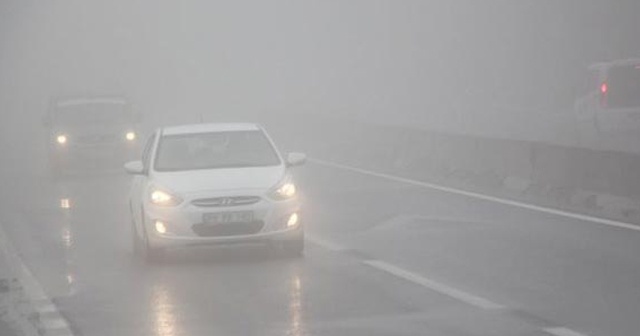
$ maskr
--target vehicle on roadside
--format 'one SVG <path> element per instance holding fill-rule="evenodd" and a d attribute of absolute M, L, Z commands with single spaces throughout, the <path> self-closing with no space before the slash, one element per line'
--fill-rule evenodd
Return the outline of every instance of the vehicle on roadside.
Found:
<path fill-rule="evenodd" d="M 640 59 L 626 59 L 594 64 L 588 68 L 588 75 L 584 81 L 581 93 L 574 105 L 575 118 L 580 138 L 584 139 L 596 137 L 603 135 L 622 135 L 626 133 L 635 133 L 640 132 Z"/>
<path fill-rule="evenodd" d="M 160 260 L 167 249 L 200 245 L 248 244 L 267 244 L 293 256 L 300 255 L 304 247 L 304 235 L 298 195 L 291 173 L 291 168 L 303 164 L 307 157 L 300 153 L 290 153 L 284 159 L 263 127 L 253 124 L 200 124 L 162 128 L 157 130 L 148 140 L 144 148 L 141 161 L 128 162 L 124 169 L 133 176 L 129 202 L 132 221 L 133 244 L 135 252 L 149 262 Z"/>
<path fill-rule="evenodd" d="M 89 97 L 81 96 L 53 99 L 43 121 L 47 131 L 46 137 L 48 158 L 53 175 L 58 176 L 74 172 L 93 170 L 101 171 L 110 168 L 119 167 L 137 154 L 139 148 L 138 143 L 140 115 L 133 112 L 129 100 L 119 96 L 93 96 Z"/>

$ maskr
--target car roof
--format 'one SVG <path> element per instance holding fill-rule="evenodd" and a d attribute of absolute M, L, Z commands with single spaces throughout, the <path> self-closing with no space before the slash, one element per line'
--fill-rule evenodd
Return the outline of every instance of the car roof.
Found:
<path fill-rule="evenodd" d="M 259 125 L 251 123 L 210 123 L 206 124 L 195 124 L 166 127 L 162 129 L 162 135 L 174 135 L 191 134 L 204 133 L 219 132 L 242 131 L 255 131 L 263 129 Z"/>
<path fill-rule="evenodd" d="M 128 103 L 126 99 L 121 98 L 117 97 L 94 97 L 90 98 L 86 97 L 79 97 L 77 98 L 73 98 L 61 99 L 56 101 L 55 106 L 60 107 L 73 106 L 91 104 L 113 104 L 124 105 Z"/>
<path fill-rule="evenodd" d="M 623 66 L 636 65 L 640 64 L 640 59 L 638 58 L 631 58 L 629 59 L 624 59 L 616 60 L 608 62 L 604 62 L 596 63 L 590 66 L 589 68 L 593 70 L 601 70 L 599 69 L 607 70 L 613 67 L 619 66 Z"/>

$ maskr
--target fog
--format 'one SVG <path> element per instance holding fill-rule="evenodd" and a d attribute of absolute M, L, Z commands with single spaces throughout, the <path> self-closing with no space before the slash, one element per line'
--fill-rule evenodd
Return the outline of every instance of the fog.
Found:
<path fill-rule="evenodd" d="M 48 136 L 43 120 L 54 98 L 77 96 L 120 96 L 128 98 L 134 111 L 144 117 L 139 137 L 145 140 L 155 127 L 203 122 L 256 122 L 264 124 L 284 151 L 305 151 L 314 165 L 329 162 L 325 168 L 302 168 L 301 179 L 314 189 L 318 203 L 310 210 L 325 222 L 341 223 L 340 214 L 354 217 L 354 228 L 329 227 L 344 235 L 381 221 L 393 229 L 396 218 L 422 220 L 443 209 L 460 210 L 467 220 L 456 219 L 458 225 L 478 216 L 487 221 L 512 220 L 516 223 L 553 223 L 542 217 L 441 197 L 420 195 L 407 185 L 423 187 L 425 181 L 576 212 L 625 222 L 639 222 L 637 169 L 640 137 L 600 139 L 582 142 L 573 110 L 591 63 L 640 57 L 640 1 L 555 0 L 435 1 L 420 0 L 234 1 L 52 0 L 0 0 L 0 177 L 6 198 L 17 190 L 21 197 L 10 202 L 20 204 L 36 189 L 47 195 L 54 190 L 89 199 L 94 196 L 88 189 L 101 179 L 50 180 L 47 163 Z M 474 264 L 455 240 L 472 241 L 474 237 L 449 237 L 451 246 L 429 245 L 429 253 L 452 254 L 477 267 L 487 267 L 492 252 L 469 250 L 486 259 Z M 385 179 L 403 186 L 392 187 L 324 169 L 344 167 L 346 171 Z M 297 264 L 284 272 L 299 291 L 307 272 Z M 562 318 L 584 324 L 591 331 L 604 331 L 586 323 L 595 313 L 585 308 L 577 318 L 569 312 Z M 529 278 L 527 271 L 518 268 L 515 256 L 494 272 L 522 271 L 513 279 Z M 509 227 L 485 244 L 489 245 L 512 232 L 515 241 L 532 233 Z M 442 271 L 442 279 L 461 279 L 434 260 L 428 271 Z M 106 207 L 84 208 L 83 223 L 94 213 L 112 216 Z M 634 298 L 611 292 L 614 303 L 636 305 Z M 625 238 L 606 236 L 635 252 L 638 248 Z M 623 331 L 632 330 L 638 321 L 629 317 L 618 326 Z M 548 278 L 533 278 L 527 290 L 537 291 Z M 592 265 L 569 259 L 566 264 L 583 265 L 578 274 L 589 273 Z M 582 307 L 578 294 L 571 292 L 568 308 Z M 603 243 L 584 231 L 580 239 L 595 246 Z M 466 288 L 492 282 L 489 277 L 459 286 Z M 592 258 L 606 255 L 615 266 L 618 259 L 594 248 Z M 548 270 L 546 263 L 535 259 L 532 270 Z M 637 276 L 637 265 L 625 265 L 628 277 Z M 539 310 L 551 316 L 558 304 L 551 304 Z M 337 181 L 343 182 L 338 191 L 326 191 Z M 529 257 L 541 250 L 524 245 Z M 562 292 L 559 285 L 539 296 Z M 416 198 L 406 202 L 402 187 Z M 505 245 L 505 251 L 518 250 L 518 244 Z M 117 192 L 110 184 L 102 196 Z M 414 256 L 418 249 L 399 249 Z M 378 245 L 385 245 L 386 239 L 371 239 Z M 400 291 L 406 300 L 413 292 Z M 157 335 L 181 334 L 156 331 Z M 334 215 L 327 203 L 338 209 Z M 320 288 L 317 293 L 334 293 Z"/>
<path fill-rule="evenodd" d="M 267 115 L 275 112 L 312 113 L 389 120 L 403 118 L 434 126 L 455 112 L 481 119 L 483 112 L 498 108 L 555 110 L 571 107 L 586 66 L 596 61 L 634 56 L 639 49 L 636 2 L 616 2 L 616 7 L 602 1 L 453 1 L 321 1 L 306 3 L 294 1 L 246 2 L 174 1 L 111 1 L 105 2 L 63 1 L 48 2 L 3 0 L 0 6 L 0 74 L 0 89 L 4 139 L 14 139 L 20 133 L 35 131 L 50 99 L 61 95 L 96 94 L 126 94 L 153 125 L 201 120 L 196 115 L 209 114 L 212 120 L 223 114 L 233 118 L 240 113 Z"/>
<path fill-rule="evenodd" d="M 305 3 L 294 1 L 247 2 L 171 1 L 111 1 L 107 2 L 59 1 L 48 3 L 4 0 L 2 4 L 2 94 L 5 113 L 13 115 L 40 115 L 50 97 L 63 94 L 116 92 L 126 94 L 134 99 L 137 107 L 150 115 L 166 113 L 183 114 L 192 111 L 304 111 L 358 115 L 379 114 L 389 115 L 422 113 L 449 108 L 463 100 L 467 106 L 489 107 L 493 105 L 557 107 L 571 105 L 576 78 L 585 66 L 595 61 L 635 55 L 640 48 L 634 33 L 638 27 L 633 2 L 614 6 L 598 1 L 495 1 L 478 3 L 473 1 L 444 2 L 430 1 L 328 1 Z"/>

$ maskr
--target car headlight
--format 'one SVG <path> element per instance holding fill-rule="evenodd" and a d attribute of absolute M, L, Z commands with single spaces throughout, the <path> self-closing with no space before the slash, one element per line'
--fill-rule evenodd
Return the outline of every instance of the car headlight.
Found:
<path fill-rule="evenodd" d="M 135 140 L 137 136 L 135 132 L 131 131 L 130 131 L 125 134 L 125 136 L 126 140 L 130 141 L 134 141 Z"/>
<path fill-rule="evenodd" d="M 67 143 L 68 139 L 66 135 L 65 134 L 61 134 L 56 137 L 56 142 L 60 145 L 65 145 Z"/>
<path fill-rule="evenodd" d="M 296 187 L 291 177 L 289 175 L 269 191 L 269 197 L 275 200 L 285 200 L 290 199 L 296 196 L 297 192 Z"/>
<path fill-rule="evenodd" d="M 164 206 L 169 207 L 176 206 L 182 203 L 183 201 L 182 199 L 174 194 L 162 189 L 156 188 L 152 188 L 149 195 L 151 203 L 158 206 Z"/>

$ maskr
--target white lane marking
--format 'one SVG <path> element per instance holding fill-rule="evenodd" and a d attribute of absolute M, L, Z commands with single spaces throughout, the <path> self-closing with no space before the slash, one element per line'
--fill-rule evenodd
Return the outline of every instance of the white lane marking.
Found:
<path fill-rule="evenodd" d="M 484 309 L 503 309 L 503 306 L 486 299 L 454 288 L 426 278 L 422 276 L 400 268 L 385 262 L 377 260 L 366 260 L 363 263 L 377 269 L 388 273 L 397 277 L 429 289 L 470 305 Z"/>
<path fill-rule="evenodd" d="M 455 194 L 506 205 L 526 209 L 573 219 L 576 219 L 614 227 L 627 229 L 636 231 L 640 231 L 640 226 L 628 223 L 585 215 L 521 202 L 511 200 L 468 191 L 443 186 L 431 183 L 424 182 L 366 170 L 336 163 L 320 160 L 313 158 L 308 161 L 318 164 L 371 176 L 398 182 L 427 188 L 445 192 Z"/>
<path fill-rule="evenodd" d="M 333 252 L 339 252 L 347 250 L 343 247 L 334 243 L 325 240 L 312 235 L 307 234 L 305 238 L 305 240 L 313 244 L 321 247 L 327 250 L 329 250 Z"/>
<path fill-rule="evenodd" d="M 44 315 L 54 315 L 58 317 L 49 319 L 43 317 L 40 321 L 41 325 L 45 330 L 45 334 L 47 329 L 59 333 L 67 335 L 73 335 L 66 321 L 61 316 L 56 306 L 47 295 L 38 281 L 20 257 L 12 243 L 7 236 L 1 223 L 0 226 L 0 248 L 5 256 L 11 260 L 11 263 L 15 268 L 16 275 L 22 285 L 30 303 L 39 314 Z"/>
<path fill-rule="evenodd" d="M 585 334 L 579 333 L 570 329 L 562 327 L 559 327 L 555 328 L 548 328 L 544 329 L 544 332 L 556 336 L 586 336 Z"/>
<path fill-rule="evenodd" d="M 471 305 L 485 309 L 500 309 L 504 308 L 503 306 L 492 302 L 491 301 L 437 282 L 385 262 L 377 260 L 364 260 L 363 263 L 369 266 L 388 273 L 395 276 L 453 298 Z M 338 252 L 346 251 L 347 249 L 329 241 L 313 236 L 307 235 L 306 240 L 327 250 Z"/>

